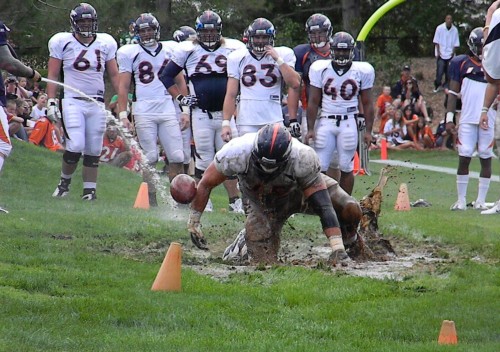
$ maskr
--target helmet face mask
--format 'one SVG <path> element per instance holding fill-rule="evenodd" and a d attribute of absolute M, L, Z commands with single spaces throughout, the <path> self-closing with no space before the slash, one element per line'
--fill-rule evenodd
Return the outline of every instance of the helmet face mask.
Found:
<path fill-rule="evenodd" d="M 472 54 L 480 60 L 482 60 L 482 53 L 484 41 L 483 31 L 481 27 L 474 28 L 471 32 L 467 41 L 467 44 Z"/>
<path fill-rule="evenodd" d="M 319 14 L 315 14 L 310 16 L 306 23 L 305 29 L 308 35 L 308 38 L 310 45 L 316 48 L 321 48 L 325 47 L 330 40 L 333 31 L 331 23 L 329 19 L 325 15 Z"/>
<path fill-rule="evenodd" d="M 195 28 L 198 40 L 201 46 L 207 49 L 212 50 L 217 48 L 220 44 L 222 35 L 222 21 L 219 15 L 212 11 L 205 11 L 197 18 Z"/>
<path fill-rule="evenodd" d="M 160 26 L 157 20 L 152 14 L 148 13 L 144 13 L 139 16 L 135 23 L 135 34 L 140 38 L 140 42 L 142 45 L 147 47 L 156 45 L 160 38 Z"/>
<path fill-rule="evenodd" d="M 345 66 L 351 64 L 354 57 L 354 52 L 355 42 L 352 36 L 345 32 L 337 32 L 332 38 L 330 45 L 332 60 L 336 65 L 341 66 Z"/>
<path fill-rule="evenodd" d="M 248 41 L 247 46 L 249 50 L 253 53 L 258 56 L 262 56 L 265 52 L 267 45 L 274 46 L 274 41 L 276 33 L 274 26 L 270 21 L 264 18 L 259 18 L 254 20 L 247 30 L 248 34 Z"/>
<path fill-rule="evenodd" d="M 276 175 L 284 169 L 288 162 L 291 151 L 291 142 L 292 138 L 288 130 L 280 124 L 274 124 L 267 125 L 259 130 L 257 134 L 252 152 L 252 159 L 257 167 L 257 170 L 264 175 Z"/>
<path fill-rule="evenodd" d="M 70 13 L 70 22 L 72 29 L 73 33 L 80 35 L 85 38 L 89 38 L 94 36 L 98 29 L 97 14 L 94 8 L 90 5 L 86 3 L 79 3 Z"/>

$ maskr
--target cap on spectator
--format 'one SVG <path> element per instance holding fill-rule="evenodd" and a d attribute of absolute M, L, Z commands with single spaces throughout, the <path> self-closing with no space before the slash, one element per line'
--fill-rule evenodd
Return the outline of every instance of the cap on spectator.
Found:
<path fill-rule="evenodd" d="M 404 65 L 403 70 L 406 71 L 411 71 L 411 69 L 409 65 Z"/>

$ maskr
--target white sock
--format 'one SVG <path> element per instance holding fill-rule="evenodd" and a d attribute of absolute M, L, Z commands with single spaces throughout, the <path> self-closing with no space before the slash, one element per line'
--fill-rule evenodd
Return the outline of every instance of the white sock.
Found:
<path fill-rule="evenodd" d="M 83 182 L 83 187 L 84 189 L 88 188 L 95 189 L 96 187 L 96 183 L 94 182 Z"/>
<path fill-rule="evenodd" d="M 490 178 L 485 178 L 481 177 L 479 178 L 478 191 L 478 197 L 477 195 L 476 203 L 477 203 L 481 204 L 485 202 L 486 196 L 489 188 L 490 182 Z"/>
<path fill-rule="evenodd" d="M 4 162 L 4 157 L 2 156 L 0 156 L 0 170 L 1 172 Z"/>
<path fill-rule="evenodd" d="M 457 175 L 456 181 L 457 187 L 457 189 L 458 201 L 464 204 L 466 204 L 466 199 L 467 189 L 469 180 L 469 176 L 468 174 L 466 175 Z"/>

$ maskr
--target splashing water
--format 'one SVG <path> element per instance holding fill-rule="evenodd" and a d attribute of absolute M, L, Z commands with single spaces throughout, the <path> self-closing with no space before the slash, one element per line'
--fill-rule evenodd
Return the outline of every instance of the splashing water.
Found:
<path fill-rule="evenodd" d="M 94 103 L 102 109 L 106 116 L 106 121 L 114 121 L 121 133 L 127 140 L 131 146 L 135 148 L 140 153 L 140 165 L 142 170 L 147 169 L 152 176 L 152 181 L 156 187 L 157 193 L 161 198 L 167 201 L 172 208 L 176 206 L 175 202 L 171 198 L 165 182 L 162 182 L 155 167 L 148 163 L 147 159 L 137 141 L 132 136 L 129 130 L 124 126 L 122 122 L 114 117 L 110 111 L 105 109 L 104 105 L 78 89 L 64 83 L 46 78 L 42 77 L 41 79 L 43 82 L 50 83 L 63 87 L 76 93 Z"/>

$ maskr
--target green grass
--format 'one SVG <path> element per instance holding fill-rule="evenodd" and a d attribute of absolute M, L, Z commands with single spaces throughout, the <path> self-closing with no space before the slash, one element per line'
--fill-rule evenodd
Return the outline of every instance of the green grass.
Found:
<path fill-rule="evenodd" d="M 449 207 L 455 200 L 455 176 L 420 170 L 397 169 L 385 188 L 383 208 L 379 223 L 382 232 L 395 240 L 417 247 L 433 244 L 448 260 L 436 266 L 407 274 L 402 280 L 359 278 L 328 270 L 283 266 L 230 275 L 226 281 L 219 281 L 190 269 L 188 264 L 193 258 L 183 256 L 182 293 L 151 292 L 150 288 L 170 242 L 176 241 L 191 247 L 185 228 L 186 215 L 174 218 L 166 205 L 147 211 L 132 208 L 141 179 L 133 173 L 104 166 L 100 170 L 97 201 L 91 204 L 80 201 L 81 181 L 78 169 L 69 198 L 57 200 L 50 197 L 59 177 L 60 156 L 30 145 L 16 143 L 13 155 L 7 160 L 0 181 L 0 204 L 9 210 L 11 214 L 0 214 L 0 351 L 235 351 L 456 351 L 498 351 L 500 344 L 500 278 L 498 265 L 500 256 L 500 224 L 498 216 L 481 216 L 476 211 L 450 212 Z M 218 188 L 213 197 L 216 212 L 203 216 L 204 229 L 210 244 L 220 250 L 242 226 L 242 217 L 221 212 L 227 205 L 225 192 Z M 391 152 L 391 158 L 455 168 L 458 157 L 452 152 Z M 284 241 L 319 232 L 319 219 L 298 215 L 285 228 Z M 408 212 L 393 211 L 398 185 L 407 182 L 411 201 L 422 197 L 434 204 L 429 208 L 416 208 Z M 439 346 L 436 339 L 443 319 L 455 320 L 459 339 L 458 346 Z M 372 164 L 373 176 L 356 177 L 355 196 L 360 197 L 368 193 L 377 181 L 381 164 Z M 500 194 L 500 183 L 492 181 L 488 201 L 495 201 Z M 477 180 L 471 180 L 468 191 L 472 198 L 477 193 Z M 471 170 L 478 171 L 478 163 L 474 160 Z M 494 161 L 494 171 L 498 174 L 498 161 Z"/>

